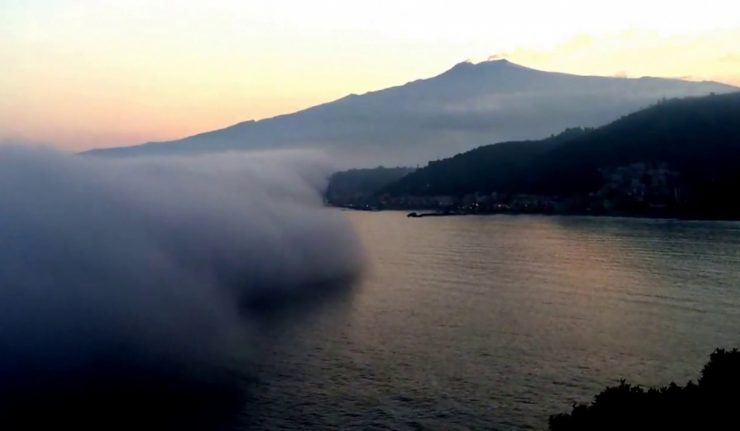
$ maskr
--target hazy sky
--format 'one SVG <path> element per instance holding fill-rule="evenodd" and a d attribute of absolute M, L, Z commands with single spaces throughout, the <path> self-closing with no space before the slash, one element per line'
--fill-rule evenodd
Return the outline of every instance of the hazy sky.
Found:
<path fill-rule="evenodd" d="M 736 0 L 671 1 L 632 0 L 610 1 L 581 0 L 455 1 L 407 0 L 220 1 L 90 0 L 0 0 L 0 139 L 20 139 L 50 143 L 71 150 L 128 144 L 179 137 L 251 119 L 265 118 L 334 99 L 350 93 L 360 93 L 434 75 L 465 59 L 483 60 L 495 54 L 532 67 L 585 74 L 640 76 L 649 75 L 718 80 L 740 85 L 740 3 Z"/>

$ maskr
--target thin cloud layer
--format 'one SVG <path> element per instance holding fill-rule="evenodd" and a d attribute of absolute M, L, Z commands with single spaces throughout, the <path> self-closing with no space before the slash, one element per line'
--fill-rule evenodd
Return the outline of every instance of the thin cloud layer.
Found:
<path fill-rule="evenodd" d="M 497 53 L 494 57 L 507 59 L 547 70 L 556 70 L 569 73 L 628 76 L 632 77 L 655 76 L 678 78 L 698 81 L 711 80 L 740 86 L 740 49 L 735 41 L 740 37 L 740 27 L 722 28 L 696 33 L 665 35 L 654 31 L 638 30 L 599 35 L 582 35 L 574 37 L 561 44 L 545 49 L 521 48 Z"/>

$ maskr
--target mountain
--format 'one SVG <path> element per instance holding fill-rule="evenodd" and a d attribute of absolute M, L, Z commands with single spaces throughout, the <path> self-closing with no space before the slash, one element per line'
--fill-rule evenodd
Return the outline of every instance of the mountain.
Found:
<path fill-rule="evenodd" d="M 258 121 L 246 121 L 226 128 L 167 142 L 154 142 L 131 147 L 95 150 L 87 154 L 125 156 L 180 154 L 236 150 L 291 148 L 317 148 L 327 150 L 347 166 L 413 165 L 477 147 L 482 144 L 499 141 L 544 137 L 570 126 L 599 126 L 627 113 L 650 105 L 663 98 L 732 92 L 737 88 L 712 82 L 691 82 L 673 79 L 651 78 L 632 79 L 573 75 L 535 70 L 501 60 L 477 63 L 462 63 L 435 77 L 361 95 L 352 95 L 298 112 Z"/>
<path fill-rule="evenodd" d="M 386 168 L 380 165 L 379 167 L 368 169 L 353 169 L 335 173 L 330 177 L 325 195 L 327 201 L 337 206 L 345 206 L 352 207 L 355 202 L 362 202 L 372 198 L 376 192 L 394 183 L 405 176 L 415 171 L 415 168 L 402 167 L 392 168 Z"/>
<path fill-rule="evenodd" d="M 626 116 L 608 125 L 595 129 L 570 129 L 556 136 L 536 141 L 509 142 L 485 146 L 443 160 L 435 161 L 376 192 L 373 206 L 400 207 L 440 207 L 438 196 L 446 196 L 447 205 L 472 210 L 487 211 L 519 205 L 521 209 L 560 211 L 679 215 L 698 217 L 740 217 L 740 202 L 736 198 L 740 183 L 740 92 L 730 94 L 669 100 Z"/>

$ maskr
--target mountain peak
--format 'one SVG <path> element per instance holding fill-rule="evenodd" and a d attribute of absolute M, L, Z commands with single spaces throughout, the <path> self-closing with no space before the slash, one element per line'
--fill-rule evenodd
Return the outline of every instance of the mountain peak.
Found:
<path fill-rule="evenodd" d="M 492 59 L 479 62 L 475 62 L 468 60 L 458 63 L 445 73 L 452 73 L 479 70 L 512 69 L 530 70 L 529 68 L 522 66 L 505 59 Z"/>
<path fill-rule="evenodd" d="M 414 164 L 469 149 L 483 142 L 517 140 L 547 136 L 573 125 L 598 126 L 663 98 L 735 91 L 734 87 L 672 80 L 655 80 L 617 79 L 606 77 L 586 77 L 531 69 L 496 57 L 479 63 L 463 62 L 440 75 L 357 96 L 351 96 L 296 112 L 253 123 L 245 123 L 168 142 L 105 151 L 106 154 L 130 155 L 181 154 L 238 150 L 258 150 L 284 148 L 313 148 L 331 151 L 333 157 L 362 166 L 370 164 Z"/>
<path fill-rule="evenodd" d="M 515 65 L 515 64 L 504 58 L 491 58 L 487 60 L 480 63 L 496 64 L 501 65 Z"/>
<path fill-rule="evenodd" d="M 500 58 L 494 58 L 496 59 L 491 59 L 477 63 L 475 66 L 485 68 L 506 68 L 528 70 L 534 70 L 530 68 L 510 61 L 506 59 Z"/>
<path fill-rule="evenodd" d="M 468 69 L 475 66 L 473 62 L 469 60 L 465 60 L 456 64 L 450 69 L 447 71 L 461 70 Z"/>

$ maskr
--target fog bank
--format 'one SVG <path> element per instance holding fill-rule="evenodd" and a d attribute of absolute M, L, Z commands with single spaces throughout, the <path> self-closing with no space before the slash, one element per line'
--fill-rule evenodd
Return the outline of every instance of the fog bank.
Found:
<path fill-rule="evenodd" d="M 244 305 L 263 297 L 313 296 L 325 284 L 349 279 L 361 269 L 361 254 L 352 231 L 339 211 L 323 208 L 320 191 L 330 166 L 315 153 L 295 152 L 120 160 L 73 156 L 44 149 L 0 146 L 0 369 L 0 417 L 6 426 L 28 413 L 24 420 L 39 420 L 34 411 L 52 411 L 80 424 L 81 415 L 104 414 L 108 420 L 123 412 L 132 422 L 138 412 L 165 412 L 167 403 L 176 414 L 203 412 L 188 411 L 188 405 L 204 407 L 200 399 L 213 391 L 232 394 L 238 391 L 238 370 L 232 370 Z"/>

